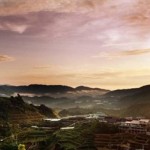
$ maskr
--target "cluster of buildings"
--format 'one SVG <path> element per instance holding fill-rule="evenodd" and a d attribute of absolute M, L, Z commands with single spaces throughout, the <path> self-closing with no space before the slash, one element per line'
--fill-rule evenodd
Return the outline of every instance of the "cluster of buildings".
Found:
<path fill-rule="evenodd" d="M 150 120 L 148 119 L 136 119 L 131 120 L 130 121 L 128 120 L 124 122 L 122 122 L 119 126 L 120 131 L 128 133 L 137 134 L 145 134 L 150 135 L 149 129 L 150 127 Z"/>
<path fill-rule="evenodd" d="M 120 118 L 108 116 L 104 114 L 98 113 L 98 114 L 80 115 L 76 116 L 72 116 L 59 119 L 47 119 L 43 120 L 46 122 L 50 122 L 55 125 L 61 125 L 59 126 L 63 128 L 61 129 L 73 129 L 75 124 L 80 122 L 81 123 L 82 123 L 95 119 L 99 120 L 99 122 L 111 124 L 115 124 L 118 125 L 119 129 L 121 133 L 141 134 L 143 134 L 150 135 L 150 119 L 136 118 L 134 119 L 130 117 L 131 118 Z"/>

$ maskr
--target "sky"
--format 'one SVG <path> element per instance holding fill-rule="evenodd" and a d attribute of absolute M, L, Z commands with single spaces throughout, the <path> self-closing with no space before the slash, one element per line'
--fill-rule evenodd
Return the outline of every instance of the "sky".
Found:
<path fill-rule="evenodd" d="M 55 84 L 67 85 L 75 87 L 81 85 L 111 89 L 138 87 L 144 85 L 149 84 L 150 78 L 150 8 L 150 0 L 0 0 L 0 80 L 0 84 L 22 85 L 35 84 Z"/>

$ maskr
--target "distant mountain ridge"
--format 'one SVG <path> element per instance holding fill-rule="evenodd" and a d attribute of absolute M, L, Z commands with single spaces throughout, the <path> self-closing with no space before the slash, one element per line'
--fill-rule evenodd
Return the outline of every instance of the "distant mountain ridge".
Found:
<path fill-rule="evenodd" d="M 12 95 L 15 93 L 19 93 L 27 103 L 32 104 L 39 105 L 43 104 L 52 108 L 63 108 L 63 109 L 76 107 L 80 106 L 81 107 L 95 107 L 95 106 L 106 109 L 125 109 L 133 105 L 139 104 L 150 103 L 150 85 L 146 85 L 138 88 L 126 89 L 122 89 L 111 91 L 103 89 L 98 88 L 94 88 L 83 86 L 79 86 L 75 88 L 69 86 L 59 85 L 41 85 L 33 84 L 35 85 L 23 86 L 12 86 L 6 85 L 0 86 L 0 93 L 3 97 L 4 94 L 8 95 Z"/>
<path fill-rule="evenodd" d="M 74 92 L 78 91 L 87 90 L 95 90 L 105 92 L 109 92 L 109 90 L 102 89 L 98 88 L 93 88 L 82 86 L 81 86 L 74 88 L 69 86 L 61 85 L 46 85 L 34 84 L 30 84 L 32 85 L 23 86 L 19 86 L 5 85 L 1 85 L 0 88 L 0 93 L 5 94 L 22 93 L 40 94 L 52 93 L 54 93 L 52 94 L 59 93 Z"/>
<path fill-rule="evenodd" d="M 109 90 L 98 88 L 94 88 L 83 86 L 79 86 L 74 89 L 78 91 L 85 90 L 92 90 L 105 91 L 106 92 L 107 90 L 107 92 L 111 90 Z"/>
<path fill-rule="evenodd" d="M 138 88 L 129 89 L 117 90 L 111 91 L 107 93 L 102 96 L 104 100 L 108 101 L 112 103 L 114 102 L 114 106 L 116 106 L 120 109 L 114 111 L 108 110 L 108 114 L 111 115 L 111 114 L 123 117 L 131 117 L 129 116 L 136 117 L 141 117 L 150 118 L 150 85 L 146 85 Z"/>
<path fill-rule="evenodd" d="M 150 91 L 150 85 L 147 85 L 137 88 L 126 89 L 122 89 L 111 91 L 105 94 L 107 96 L 118 96 L 122 97 L 136 94 L 137 93 L 146 91 Z"/>
<path fill-rule="evenodd" d="M 134 94 L 130 95 L 128 95 L 120 99 L 122 103 L 128 104 L 129 102 L 130 106 L 132 103 L 133 105 L 136 104 L 146 103 L 150 103 L 150 85 L 146 85 L 148 86 L 144 86 L 138 89 L 137 90 Z"/>

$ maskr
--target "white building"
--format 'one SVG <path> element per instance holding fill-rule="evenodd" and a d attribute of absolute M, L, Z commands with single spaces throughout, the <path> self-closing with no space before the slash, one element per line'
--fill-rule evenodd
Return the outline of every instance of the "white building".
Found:
<path fill-rule="evenodd" d="M 124 132 L 133 133 L 138 134 L 138 133 L 142 134 L 146 134 L 147 132 L 147 128 L 150 123 L 149 119 L 141 119 L 139 120 L 134 120 L 122 122 L 119 127 L 120 130 Z"/>

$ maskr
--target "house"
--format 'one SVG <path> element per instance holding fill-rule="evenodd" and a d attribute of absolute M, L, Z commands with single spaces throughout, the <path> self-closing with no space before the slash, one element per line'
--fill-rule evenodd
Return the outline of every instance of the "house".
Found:
<path fill-rule="evenodd" d="M 142 119 L 138 120 L 134 120 L 122 122 L 119 127 L 120 131 L 123 132 L 135 134 L 146 134 L 147 132 L 147 126 L 149 122 L 147 119 Z"/>

